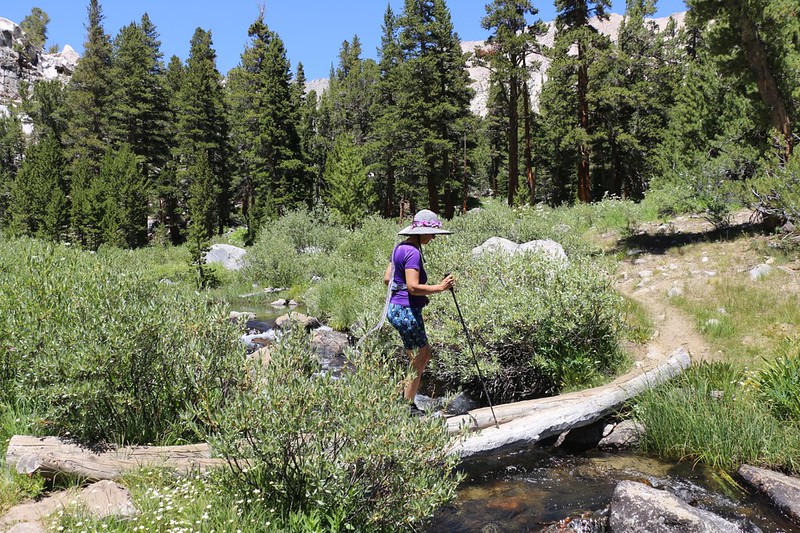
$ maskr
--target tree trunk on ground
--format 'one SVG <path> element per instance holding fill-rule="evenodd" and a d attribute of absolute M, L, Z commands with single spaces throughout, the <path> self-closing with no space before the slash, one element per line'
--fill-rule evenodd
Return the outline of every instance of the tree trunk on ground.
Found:
<path fill-rule="evenodd" d="M 211 452 L 208 444 L 154 447 L 141 446 L 137 447 L 127 447 L 105 451 L 94 451 L 55 437 L 13 436 L 9 442 L 5 462 L 21 474 L 40 473 L 46 477 L 51 477 L 57 474 L 72 474 L 92 481 L 117 479 L 124 474 L 141 468 L 160 467 L 173 469 L 183 474 L 187 474 L 226 464 L 225 460 L 211 457 Z"/>

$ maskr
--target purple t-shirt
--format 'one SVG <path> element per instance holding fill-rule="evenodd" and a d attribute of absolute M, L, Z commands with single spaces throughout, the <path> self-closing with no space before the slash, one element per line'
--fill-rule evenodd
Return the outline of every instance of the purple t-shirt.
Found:
<path fill-rule="evenodd" d="M 401 306 L 422 307 L 428 303 L 428 298 L 425 296 L 417 296 L 409 294 L 406 286 L 405 269 L 414 269 L 419 271 L 419 282 L 424 285 L 427 281 L 427 275 L 424 269 L 422 261 L 422 257 L 419 249 L 413 245 L 408 243 L 401 243 L 395 248 L 392 259 L 394 266 L 394 276 L 393 281 L 398 290 L 393 290 L 390 302 Z"/>

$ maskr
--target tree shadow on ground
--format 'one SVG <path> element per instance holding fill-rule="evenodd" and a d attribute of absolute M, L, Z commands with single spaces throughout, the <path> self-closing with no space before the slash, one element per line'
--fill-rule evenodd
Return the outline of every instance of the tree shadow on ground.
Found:
<path fill-rule="evenodd" d="M 743 223 L 730 225 L 726 227 L 697 231 L 672 230 L 668 225 L 662 225 L 656 230 L 649 231 L 641 230 L 619 240 L 611 252 L 632 253 L 632 252 L 662 255 L 671 250 L 697 243 L 730 242 L 742 237 L 765 236 L 772 234 L 771 230 L 759 222 L 748 221 Z"/>

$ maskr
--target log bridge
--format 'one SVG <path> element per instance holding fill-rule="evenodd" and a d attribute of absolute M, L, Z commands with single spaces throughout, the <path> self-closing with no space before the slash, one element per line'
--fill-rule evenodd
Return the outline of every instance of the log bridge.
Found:
<path fill-rule="evenodd" d="M 447 419 L 448 429 L 454 438 L 450 453 L 457 454 L 464 459 L 498 451 L 504 448 L 525 446 L 564 432 L 593 423 L 618 409 L 636 395 L 673 377 L 689 366 L 691 362 L 687 351 L 680 347 L 665 361 L 636 369 L 603 386 L 552 397 L 500 405 L 494 408 L 499 424 L 496 429 L 490 408 L 476 409 L 464 415 Z M 182 474 L 189 474 L 224 465 L 226 460 L 214 457 L 208 444 L 152 447 L 144 446 L 117 448 L 98 452 L 55 437 L 13 436 L 9 442 L 6 458 L 7 464 L 21 474 L 40 473 L 48 478 L 58 474 L 72 474 L 92 481 L 117 479 L 125 473 L 143 468 L 170 468 Z"/>

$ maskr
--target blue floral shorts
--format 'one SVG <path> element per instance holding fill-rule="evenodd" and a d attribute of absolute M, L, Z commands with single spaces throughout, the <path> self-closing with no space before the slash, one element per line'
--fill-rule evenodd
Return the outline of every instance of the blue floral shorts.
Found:
<path fill-rule="evenodd" d="M 390 304 L 387 314 L 387 317 L 390 322 L 401 335 L 405 349 L 410 350 L 421 348 L 428 344 L 428 341 L 423 320 L 421 307 L 409 307 L 396 304 Z"/>

